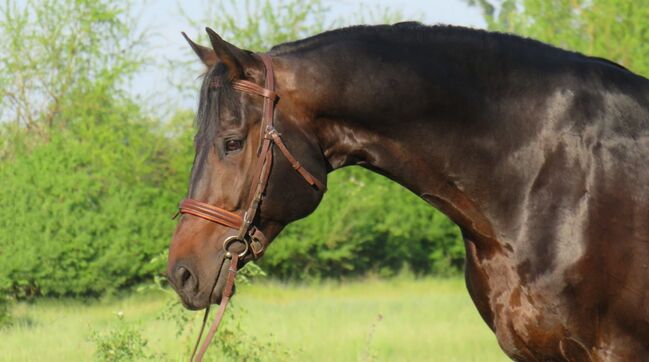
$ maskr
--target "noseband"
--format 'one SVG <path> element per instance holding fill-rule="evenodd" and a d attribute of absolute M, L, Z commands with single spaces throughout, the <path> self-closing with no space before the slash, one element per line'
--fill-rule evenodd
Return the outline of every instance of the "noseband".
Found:
<path fill-rule="evenodd" d="M 191 215 L 237 230 L 237 234 L 224 239 L 222 247 L 225 253 L 225 258 L 231 259 L 220 308 L 215 320 L 197 356 L 197 361 L 201 361 L 204 354 L 219 325 L 232 292 L 239 260 L 244 257 L 250 252 L 255 260 L 262 255 L 269 243 L 268 238 L 257 228 L 252 224 L 259 210 L 259 206 L 266 190 L 273 160 L 273 146 L 275 145 L 298 173 L 302 176 L 309 186 L 326 192 L 326 186 L 303 167 L 287 148 L 282 139 L 280 134 L 274 127 L 274 111 L 278 98 L 275 92 L 273 64 L 270 56 L 266 54 L 255 54 L 260 57 L 264 65 L 266 74 L 264 87 L 247 80 L 236 80 L 232 82 L 232 86 L 235 90 L 249 94 L 264 97 L 260 134 L 263 141 L 258 151 L 258 159 L 251 187 L 248 207 L 242 216 L 238 214 L 213 205 L 189 198 L 185 199 L 180 203 L 178 213 Z M 227 249 L 235 242 L 242 242 L 245 247 L 243 251 L 234 254 Z M 209 310 L 208 306 L 200 333 L 192 355 L 192 361 L 195 354 L 202 335 Z M 220 87 L 220 83 L 212 83 L 209 87 Z"/>

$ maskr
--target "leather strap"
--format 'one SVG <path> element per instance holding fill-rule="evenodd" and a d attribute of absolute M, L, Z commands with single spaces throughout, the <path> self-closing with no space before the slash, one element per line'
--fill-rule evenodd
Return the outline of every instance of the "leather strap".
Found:
<path fill-rule="evenodd" d="M 265 248 L 269 243 L 268 239 L 260 230 L 253 226 L 249 234 L 251 239 L 250 244 L 250 249 L 253 254 L 254 258 L 256 259 L 260 258 L 265 250 Z"/>
<path fill-rule="evenodd" d="M 228 267 L 228 272 L 227 279 L 220 305 L 214 321 L 195 359 L 194 356 L 196 352 L 196 348 L 195 347 L 190 360 L 191 361 L 201 362 L 221 322 L 223 317 L 232 293 L 237 272 L 239 258 L 237 254 L 233 253 L 232 258 Z M 201 335 L 207 319 L 204 318 L 201 330 Z M 206 317 L 210 310 L 206 310 Z M 198 340 L 200 342 L 200 334 Z"/>
<path fill-rule="evenodd" d="M 272 138 L 274 142 L 282 153 L 291 164 L 294 169 L 304 178 L 309 185 L 318 189 L 322 191 L 326 191 L 326 186 L 304 168 L 300 163 L 291 153 L 286 146 L 281 138 L 279 133 L 274 129 L 273 129 L 268 132 L 268 135 Z"/>
<path fill-rule="evenodd" d="M 238 215 L 218 207 L 192 199 L 185 199 L 180 203 L 179 212 L 183 214 L 189 214 L 232 228 L 239 228 L 243 223 L 243 219 Z"/>
<path fill-rule="evenodd" d="M 245 80 L 236 80 L 232 83 L 232 87 L 236 90 L 246 93 L 250 93 L 258 95 L 263 97 L 268 98 L 274 101 L 277 97 L 276 93 L 272 90 L 267 88 L 262 87 L 253 82 Z"/>

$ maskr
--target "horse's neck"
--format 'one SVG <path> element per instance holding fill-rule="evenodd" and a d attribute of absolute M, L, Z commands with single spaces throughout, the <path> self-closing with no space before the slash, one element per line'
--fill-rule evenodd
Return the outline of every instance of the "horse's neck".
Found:
<path fill-rule="evenodd" d="M 481 109 L 484 98 L 468 83 L 460 90 L 451 82 L 440 83 L 434 78 L 445 76 L 433 74 L 426 78 L 407 70 L 400 73 L 389 66 L 379 69 L 374 65 L 357 69 L 312 69 L 304 75 L 293 74 L 290 82 L 297 88 L 290 93 L 296 104 L 305 105 L 312 112 L 309 125 L 333 170 L 348 165 L 361 165 L 386 176 L 406 187 L 447 214 L 466 232 L 486 238 L 494 238 L 494 222 L 497 218 L 487 206 L 497 209 L 506 200 L 499 200 L 505 191 L 493 189 L 498 185 L 487 180 L 502 161 L 498 136 Z M 517 196 L 509 194 L 506 199 L 511 200 Z"/>
<path fill-rule="evenodd" d="M 433 129 L 416 122 L 401 122 L 376 130 L 341 120 L 328 118 L 317 120 L 317 132 L 321 147 L 325 156 L 334 169 L 349 165 L 360 165 L 383 175 L 409 189 L 453 219 L 464 231 L 490 239 L 494 238 L 493 226 L 484 207 L 494 202 L 479 183 L 490 175 L 475 171 L 491 168 L 489 156 L 466 151 L 460 135 L 445 135 L 448 139 L 444 142 L 444 135 L 435 135 Z M 478 162 L 484 162 L 480 167 L 474 167 Z"/>

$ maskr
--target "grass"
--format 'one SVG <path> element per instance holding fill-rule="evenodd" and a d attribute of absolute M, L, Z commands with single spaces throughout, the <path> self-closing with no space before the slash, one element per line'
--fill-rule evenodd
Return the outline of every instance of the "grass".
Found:
<path fill-rule="evenodd" d="M 234 304 L 228 322 L 230 326 L 240 325 L 238 338 L 252 348 L 257 345 L 288 351 L 288 360 L 319 361 L 507 361 L 491 332 L 479 317 L 460 279 L 371 280 L 313 285 L 291 285 L 269 282 L 240 286 Z M 175 321 L 159 317 L 165 310 L 169 313 L 171 296 L 167 293 L 149 291 L 115 299 L 86 303 L 74 300 L 47 300 L 16 306 L 13 313 L 17 321 L 14 326 L 0 330 L 0 361 L 86 361 L 92 359 L 96 346 L 89 337 L 93 332 L 104 333 L 123 323 L 136 327 L 148 341 L 147 349 L 159 359 L 174 361 L 187 361 L 187 348 L 193 341 L 200 318 L 198 313 L 192 314 L 193 330 L 180 336 Z M 176 316 L 188 314 L 178 309 L 171 309 Z M 123 322 L 116 317 L 118 313 L 123 314 Z"/>

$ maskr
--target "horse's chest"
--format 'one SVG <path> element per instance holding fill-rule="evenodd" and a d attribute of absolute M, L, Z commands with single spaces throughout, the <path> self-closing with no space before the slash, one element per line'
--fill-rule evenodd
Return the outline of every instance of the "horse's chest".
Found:
<path fill-rule="evenodd" d="M 567 313 L 561 306 L 553 293 L 548 294 L 549 288 L 522 283 L 515 269 L 504 256 L 493 256 L 487 260 L 480 258 L 474 244 L 467 242 L 467 287 L 481 315 L 494 331 L 503 350 L 514 360 L 533 361 L 541 355 L 549 359 L 555 358 L 559 352 L 560 341 L 568 336 L 565 322 L 568 318 Z"/>

